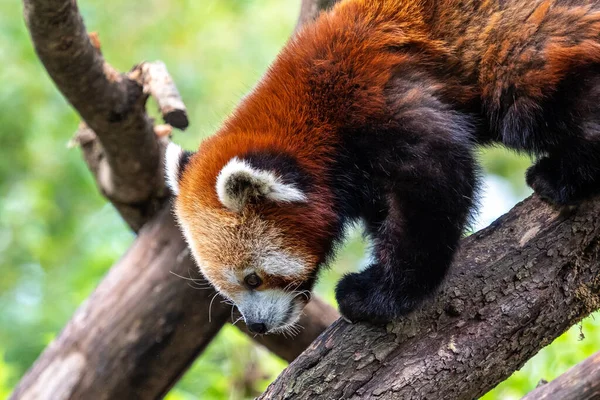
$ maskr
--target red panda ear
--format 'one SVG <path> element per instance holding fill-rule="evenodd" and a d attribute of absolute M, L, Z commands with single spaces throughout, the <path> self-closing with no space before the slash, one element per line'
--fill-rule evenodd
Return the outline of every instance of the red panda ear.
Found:
<path fill-rule="evenodd" d="M 172 142 L 169 142 L 165 155 L 165 176 L 167 185 L 176 196 L 179 191 L 179 181 L 186 165 L 193 154 L 194 153 L 185 151 L 179 146 Z"/>
<path fill-rule="evenodd" d="M 245 161 L 235 157 L 228 162 L 222 169 L 217 178 L 216 189 L 219 199 L 224 206 L 233 211 L 237 212 L 241 212 L 250 199 L 264 199 L 279 202 L 303 202 L 307 201 L 305 194 L 293 184 L 283 182 L 274 172 L 255 168 Z"/>

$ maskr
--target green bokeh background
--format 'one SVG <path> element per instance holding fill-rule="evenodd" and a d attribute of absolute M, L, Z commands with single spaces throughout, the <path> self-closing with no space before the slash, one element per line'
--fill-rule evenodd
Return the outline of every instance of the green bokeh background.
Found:
<path fill-rule="evenodd" d="M 34 54 L 23 20 L 20 1 L 0 0 L 0 399 L 6 398 L 14 386 L 44 348 L 58 333 L 78 306 L 93 290 L 107 270 L 127 248 L 134 238 L 112 207 L 101 199 L 77 149 L 67 149 L 67 142 L 77 128 L 78 118 L 53 85 Z M 210 134 L 259 78 L 291 33 L 299 7 L 299 0 L 142 0 L 135 2 L 116 0 L 81 0 L 79 5 L 89 31 L 99 32 L 105 58 L 123 72 L 139 61 L 160 59 L 166 62 L 187 105 L 191 121 L 189 131 L 175 134 L 175 141 L 193 149 L 202 138 Z M 170 400 L 250 398 L 260 393 L 286 364 L 251 342 L 234 328 L 226 327 L 166 398 Z M 533 388 L 540 379 L 552 379 L 600 348 L 600 321 L 591 317 L 543 350 L 509 379 L 487 395 L 485 399 L 517 399 Z M 499 149 L 482 151 L 481 158 L 487 172 L 503 185 L 492 194 L 513 203 L 529 194 L 523 183 L 523 172 L 531 160 Z M 333 286 L 343 272 L 358 268 L 363 258 L 364 244 L 356 233 L 318 285 L 318 293 L 333 303 Z"/>

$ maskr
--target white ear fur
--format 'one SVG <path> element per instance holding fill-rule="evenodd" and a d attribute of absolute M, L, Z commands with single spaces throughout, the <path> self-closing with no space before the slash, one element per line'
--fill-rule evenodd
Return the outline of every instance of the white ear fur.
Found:
<path fill-rule="evenodd" d="M 241 212 L 248 200 L 253 197 L 263 197 L 270 200 L 278 202 L 302 202 L 307 201 L 305 194 L 299 189 L 295 185 L 282 182 L 280 178 L 270 171 L 262 170 L 252 167 L 249 163 L 234 157 L 222 169 L 217 178 L 216 189 L 219 199 L 224 206 L 233 211 Z"/>
<path fill-rule="evenodd" d="M 167 147 L 165 155 L 165 176 L 167 184 L 174 194 L 178 195 L 179 189 L 180 167 L 183 154 L 184 153 L 181 147 L 172 142 L 170 142 Z"/>

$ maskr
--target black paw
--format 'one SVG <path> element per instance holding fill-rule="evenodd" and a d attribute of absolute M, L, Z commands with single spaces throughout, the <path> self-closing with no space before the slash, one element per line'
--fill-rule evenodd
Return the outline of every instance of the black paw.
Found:
<path fill-rule="evenodd" d="M 378 325 L 383 325 L 406 314 L 412 310 L 417 303 L 411 300 L 394 290 L 388 287 L 385 282 L 379 279 L 370 268 L 360 273 L 354 273 L 346 275 L 340 280 L 336 288 L 336 298 L 338 302 L 340 312 L 344 318 L 352 322 L 369 322 Z"/>
<path fill-rule="evenodd" d="M 564 177 L 562 175 L 559 163 L 553 159 L 549 158 L 542 158 L 535 164 L 528 169 L 526 175 L 526 182 L 542 200 L 548 203 L 559 206 L 574 205 L 581 201 L 580 196 L 577 195 L 576 187 Z"/>

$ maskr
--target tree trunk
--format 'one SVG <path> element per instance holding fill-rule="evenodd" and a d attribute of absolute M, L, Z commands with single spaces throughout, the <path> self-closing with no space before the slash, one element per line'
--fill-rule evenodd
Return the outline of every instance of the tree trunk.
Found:
<path fill-rule="evenodd" d="M 559 213 L 533 197 L 516 206 L 513 210 L 486 229 L 465 239 L 447 280 L 440 291 L 417 312 L 395 323 L 382 327 L 360 324 L 352 325 L 340 320 L 328 329 L 268 387 L 261 399 L 367 399 L 472 399 L 484 394 L 519 368 L 543 347 L 600 306 L 600 220 L 600 201 L 586 202 L 577 209 Z"/>

